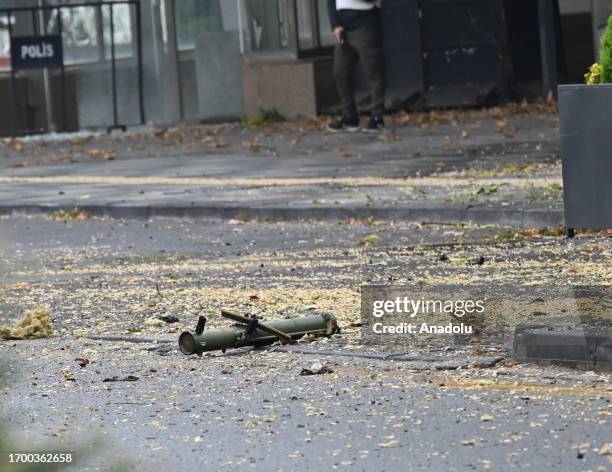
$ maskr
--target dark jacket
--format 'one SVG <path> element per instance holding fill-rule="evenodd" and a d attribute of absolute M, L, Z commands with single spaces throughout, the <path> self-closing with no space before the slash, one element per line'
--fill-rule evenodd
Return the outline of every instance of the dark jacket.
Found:
<path fill-rule="evenodd" d="M 348 9 L 338 10 L 336 7 L 336 0 L 328 0 L 328 7 L 331 26 L 332 30 L 339 26 L 348 31 L 363 27 L 376 27 L 379 25 L 380 17 L 379 7 L 369 10 L 346 10 Z M 376 0 L 363 0 L 369 3 L 374 3 Z"/>

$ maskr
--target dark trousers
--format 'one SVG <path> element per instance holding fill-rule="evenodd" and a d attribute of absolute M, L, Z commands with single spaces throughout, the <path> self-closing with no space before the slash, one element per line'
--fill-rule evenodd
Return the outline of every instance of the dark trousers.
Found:
<path fill-rule="evenodd" d="M 352 77 L 352 72 L 358 61 L 360 62 L 365 71 L 371 97 L 371 111 L 372 115 L 384 114 L 385 89 L 384 68 L 384 59 L 380 27 L 363 27 L 344 32 L 344 43 L 336 45 L 334 53 L 334 76 L 342 104 L 343 114 L 344 119 L 354 119 L 359 117 L 355 99 Z"/>

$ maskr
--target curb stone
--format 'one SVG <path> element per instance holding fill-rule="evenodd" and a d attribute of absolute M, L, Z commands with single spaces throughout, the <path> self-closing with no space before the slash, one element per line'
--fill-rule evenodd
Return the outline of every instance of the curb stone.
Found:
<path fill-rule="evenodd" d="M 523 227 L 555 227 L 564 223 L 563 209 L 525 209 L 490 207 L 471 207 L 389 208 L 361 206 L 343 207 L 318 206 L 314 207 L 280 207 L 205 205 L 182 206 L 162 205 L 151 206 L 90 204 L 76 206 L 93 216 L 108 217 L 120 219 L 148 219 L 158 217 L 173 217 L 198 219 L 211 218 L 232 219 L 238 216 L 248 219 L 259 218 L 272 221 L 291 221 L 308 219 L 325 220 L 364 219 L 372 218 L 382 220 L 400 220 L 412 222 L 449 224 L 466 223 L 485 225 L 490 224 Z M 59 210 L 72 210 L 76 205 L 61 205 L 17 204 L 15 205 L 0 205 L 0 215 L 17 215 L 21 214 L 32 215 L 49 214 Z"/>
<path fill-rule="evenodd" d="M 612 320 L 608 318 L 578 317 L 552 319 L 547 323 L 524 323 L 516 327 L 513 345 L 513 358 L 520 362 L 532 362 L 542 365 L 560 365 L 585 370 L 612 372 Z"/>

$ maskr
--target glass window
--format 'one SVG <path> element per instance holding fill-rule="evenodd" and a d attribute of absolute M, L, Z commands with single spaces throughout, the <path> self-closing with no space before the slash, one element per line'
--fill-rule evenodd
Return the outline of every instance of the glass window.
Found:
<path fill-rule="evenodd" d="M 115 53 L 115 58 L 128 58 L 133 56 L 133 43 L 131 7 L 127 4 L 113 5 L 112 13 L 113 23 L 113 34 Z M 106 45 L 105 50 L 107 60 L 111 60 L 111 48 L 110 7 L 102 8 L 103 26 L 104 24 L 103 37 L 104 44 Z M 88 10 L 94 10 L 94 19 L 95 17 L 95 8 L 88 8 Z"/>
<path fill-rule="evenodd" d="M 10 70 L 10 44 L 8 28 L 8 24 L 9 18 L 3 14 L 0 18 L 0 70 Z"/>
<path fill-rule="evenodd" d="M 96 9 L 91 7 L 61 8 L 61 17 L 57 10 L 51 11 L 49 19 L 47 23 L 47 32 L 58 34 L 60 27 L 60 17 L 63 42 L 64 56 L 64 62 L 67 64 L 90 62 L 95 62 L 100 60 L 100 53 L 98 49 L 98 34 L 99 30 L 98 26 Z"/>
<path fill-rule="evenodd" d="M 178 49 L 190 49 L 194 47 L 198 37 L 202 32 L 220 31 L 224 31 L 224 13 L 227 13 L 228 0 L 187 0 L 175 0 L 175 12 L 177 35 Z M 222 8 L 222 3 L 226 7 Z"/>
<path fill-rule="evenodd" d="M 243 33 L 246 37 L 244 42 L 248 50 L 253 51 L 270 51 L 286 49 L 289 45 L 290 24 L 288 2 L 292 0 L 242 0 L 242 15 Z"/>
<path fill-rule="evenodd" d="M 313 13 L 312 2 L 309 0 L 297 0 L 297 12 L 299 49 L 303 50 L 306 49 L 311 49 L 316 46 L 313 28 Z"/>
<path fill-rule="evenodd" d="M 87 63 L 96 62 L 103 59 L 111 60 L 111 42 L 110 7 L 106 5 L 101 8 L 94 6 L 65 7 L 60 10 L 50 10 L 46 24 L 47 33 L 59 34 L 60 29 L 60 19 L 63 42 L 65 64 Z M 117 59 L 133 57 L 135 48 L 134 39 L 132 11 L 133 7 L 127 4 L 113 5 L 113 36 L 115 51 L 115 55 Z"/>
<path fill-rule="evenodd" d="M 316 0 L 318 3 L 318 19 L 319 23 L 320 45 L 323 46 L 333 46 L 335 43 L 335 39 L 331 30 L 331 22 L 330 22 L 327 4 L 327 0 Z"/>
<path fill-rule="evenodd" d="M 314 51 L 323 46 L 333 45 L 334 41 L 331 33 L 326 0 L 241 0 L 241 11 L 242 41 L 244 50 L 254 52 L 266 52 L 292 49 L 292 53 L 297 54 L 301 51 Z"/>

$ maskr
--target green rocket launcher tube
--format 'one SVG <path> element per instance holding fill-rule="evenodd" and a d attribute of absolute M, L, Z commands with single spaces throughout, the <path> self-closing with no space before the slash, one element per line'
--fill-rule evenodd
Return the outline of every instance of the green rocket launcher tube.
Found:
<path fill-rule="evenodd" d="M 307 334 L 329 336 L 340 331 L 334 316 L 327 313 L 321 313 L 298 317 L 272 320 L 263 322 L 256 318 L 250 318 L 223 311 L 222 315 L 238 322 L 232 326 L 204 331 L 206 321 L 205 317 L 200 317 L 196 329 L 193 333 L 188 331 L 182 333 L 179 338 L 179 348 L 185 355 L 200 354 L 207 351 L 222 350 L 247 346 L 259 346 L 268 345 L 280 340 L 284 344 L 294 342 Z"/>

